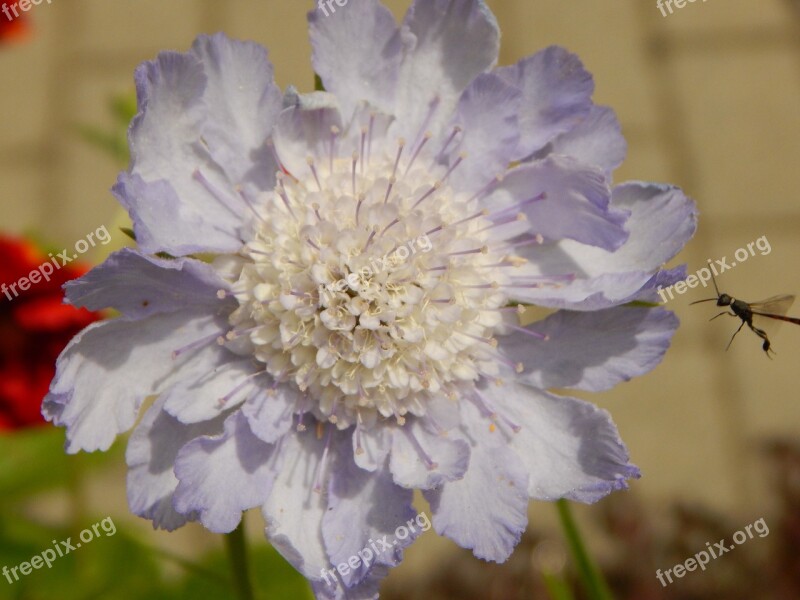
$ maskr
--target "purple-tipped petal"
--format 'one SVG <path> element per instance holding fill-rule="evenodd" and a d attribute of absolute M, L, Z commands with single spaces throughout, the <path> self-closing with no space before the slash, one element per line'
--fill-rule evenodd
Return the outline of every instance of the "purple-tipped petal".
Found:
<path fill-rule="evenodd" d="M 179 481 L 174 497 L 174 508 L 181 513 L 199 513 L 199 519 L 208 530 L 217 533 L 229 533 L 238 526 L 243 511 L 261 505 L 269 494 L 280 467 L 280 453 L 275 445 L 266 444 L 253 434 L 242 412 L 235 412 L 225 420 L 223 435 L 201 437 L 186 444 L 179 452 L 175 461 L 175 474 Z"/>
<path fill-rule="evenodd" d="M 126 319 L 137 320 L 145 318 L 153 314 L 183 310 L 188 306 L 204 306 L 213 310 L 221 303 L 216 293 L 220 290 L 227 290 L 231 287 L 211 266 L 196 259 L 186 258 L 172 260 L 146 256 L 134 249 L 124 248 L 112 255 L 104 262 L 79 279 L 68 282 L 65 287 L 67 301 L 74 306 L 94 311 L 112 307 L 121 313 Z"/>
<path fill-rule="evenodd" d="M 552 46 L 524 59 L 512 66 L 500 68 L 495 71 L 510 83 L 522 90 L 523 98 L 520 119 L 521 137 L 515 159 L 520 160 L 527 158 L 559 135 L 571 130 L 588 114 L 592 105 L 591 98 L 594 88 L 593 79 L 576 56 L 557 46 Z"/>
<path fill-rule="evenodd" d="M 531 331 L 548 336 L 548 340 L 540 340 L 518 331 L 499 338 L 501 351 L 513 362 L 520 362 L 524 368 L 517 380 L 539 388 L 568 388 L 596 391 L 607 390 L 619 383 L 647 373 L 659 364 L 670 344 L 671 338 L 679 324 L 676 316 L 671 312 L 661 309 L 623 306 L 591 312 L 561 311 L 526 327 Z"/>

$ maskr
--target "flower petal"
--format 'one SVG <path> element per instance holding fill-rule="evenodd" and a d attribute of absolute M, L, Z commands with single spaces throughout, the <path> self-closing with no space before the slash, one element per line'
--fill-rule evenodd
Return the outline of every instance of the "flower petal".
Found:
<path fill-rule="evenodd" d="M 620 124 L 615 113 L 611 108 L 594 105 L 588 115 L 574 127 L 559 136 L 549 144 L 550 153 L 570 156 L 585 164 L 600 167 L 608 174 L 620 166 L 626 156 L 627 144 L 622 134 Z"/>
<path fill-rule="evenodd" d="M 611 204 L 611 191 L 608 187 L 604 172 L 578 163 L 569 157 L 553 156 L 513 169 L 482 203 L 489 210 L 497 211 L 509 208 L 513 209 L 512 215 L 522 213 L 527 219 L 496 228 L 496 239 L 507 239 L 515 235 L 539 236 L 545 241 L 568 239 L 612 251 L 620 247 L 629 238 L 625 226 L 628 213 Z M 544 193 L 546 198 L 531 201 Z M 518 209 L 512 206 L 527 202 Z M 504 213 L 500 218 L 508 219 L 509 215 Z"/>
<path fill-rule="evenodd" d="M 198 517 L 197 513 L 179 514 L 173 507 L 173 494 L 179 482 L 173 471 L 174 462 L 179 450 L 192 439 L 202 436 L 220 434 L 223 430 L 223 418 L 195 425 L 184 425 L 162 410 L 164 402 L 160 397 L 146 412 L 129 439 L 126 454 L 126 460 L 129 467 L 127 478 L 127 492 L 130 509 L 134 514 L 153 521 L 154 528 L 161 528 L 171 531 Z"/>
<path fill-rule="evenodd" d="M 595 310 L 627 302 L 636 297 L 638 292 L 657 283 L 655 272 L 665 263 L 674 257 L 693 235 L 696 228 L 697 212 L 694 204 L 678 187 L 632 182 L 615 187 L 612 194 L 612 206 L 632 213 L 625 225 L 630 234 L 626 243 L 614 252 L 568 240 L 541 246 L 531 244 L 518 247 L 518 253 L 528 259 L 528 263 L 516 271 L 522 278 L 561 278 L 571 275 L 575 280 L 555 287 L 546 286 L 515 290 L 513 299 L 553 308 L 568 308 L 574 310 Z M 665 285 L 663 277 L 658 283 Z"/>
<path fill-rule="evenodd" d="M 132 428 L 144 397 L 158 393 L 172 385 L 200 362 L 208 360 L 210 355 L 189 353 L 173 358 L 172 354 L 176 349 L 223 330 L 225 318 L 208 316 L 208 308 L 196 309 L 154 316 L 140 321 L 130 322 L 119 319 L 97 323 L 86 328 L 72 340 L 58 359 L 56 373 L 48 395 L 44 398 L 42 412 L 46 419 L 57 425 L 67 427 L 67 452 L 107 450 L 118 434 Z"/>
<path fill-rule="evenodd" d="M 201 141 L 216 164 L 224 170 L 229 181 L 234 184 L 252 183 L 260 190 L 272 188 L 275 181 L 274 175 L 278 168 L 271 150 L 266 144 L 282 106 L 282 94 L 274 80 L 274 71 L 266 49 L 257 43 L 232 40 L 222 33 L 211 36 L 200 35 L 193 44 L 191 53 L 201 60 L 208 81 L 203 98 L 205 109 Z"/>
<path fill-rule="evenodd" d="M 261 505 L 269 494 L 280 465 L 280 453 L 275 445 L 266 444 L 253 434 L 243 414 L 237 410 L 225 420 L 223 435 L 201 437 L 190 442 L 181 449 L 175 461 L 175 473 L 179 481 L 174 497 L 174 508 L 181 513 L 199 512 L 201 521 L 206 528 L 215 533 L 229 533 L 238 526 L 243 511 Z"/>
<path fill-rule="evenodd" d="M 538 340 L 521 332 L 515 332 L 499 338 L 501 350 L 510 360 L 523 363 L 524 369 L 517 380 L 539 388 L 569 388 L 596 391 L 607 390 L 619 383 L 647 373 L 661 361 L 678 326 L 678 319 L 672 312 L 661 309 L 622 306 L 603 310 L 587 312 L 559 311 L 545 319 L 529 325 L 527 329 L 549 336 L 548 340 Z"/>
<path fill-rule="evenodd" d="M 351 587 L 362 582 L 375 564 L 395 566 L 402 560 L 402 549 L 410 544 L 419 534 L 410 533 L 405 540 L 395 539 L 396 530 L 415 518 L 417 512 L 412 508 L 413 492 L 399 487 L 392 481 L 391 473 L 384 469 L 371 474 L 355 465 L 349 445 L 342 444 L 336 457 L 335 476 L 330 478 L 328 509 L 322 521 L 323 540 L 332 565 L 342 565 L 365 548 L 370 553 L 363 552 L 356 567 L 350 565 L 339 574 L 346 587 Z"/>
<path fill-rule="evenodd" d="M 293 423 L 294 413 L 302 397 L 297 389 L 289 386 L 278 386 L 274 388 L 268 387 L 247 400 L 242 407 L 242 412 L 247 419 L 253 433 L 264 442 L 275 443 L 281 438 L 288 433 Z"/>
<path fill-rule="evenodd" d="M 376 0 L 349 0 L 350 6 L 338 11 L 335 4 L 326 9 L 324 1 L 320 3 L 318 8 L 309 13 L 310 36 L 313 49 L 312 60 L 315 72 L 321 77 L 326 89 L 336 95 L 341 103 L 343 114 L 349 119 L 359 102 L 364 100 L 384 111 L 389 112 L 393 110 L 400 63 L 403 55 L 403 44 L 397 24 L 391 12 Z"/>
<path fill-rule="evenodd" d="M 190 54 L 162 53 L 155 61 L 144 63 L 135 71 L 140 112 L 132 122 L 129 135 L 131 150 L 131 171 L 121 173 L 113 191 L 131 215 L 138 243 L 145 253 L 165 251 L 175 256 L 203 250 L 214 251 L 234 251 L 239 247 L 237 231 L 243 220 L 231 208 L 217 198 L 192 177 L 194 172 L 203 166 L 211 177 L 210 159 L 200 143 L 203 121 L 207 117 L 203 100 L 208 79 L 199 60 Z M 214 183 L 219 186 L 224 177 L 214 173 Z"/>
<path fill-rule="evenodd" d="M 300 433 L 291 433 L 283 438 L 280 448 L 282 466 L 273 484 L 271 493 L 262 506 L 262 512 L 267 524 L 266 534 L 271 543 L 286 560 L 311 581 L 320 581 L 322 570 L 330 568 L 328 556 L 324 546 L 321 524 L 327 508 L 327 501 L 323 494 L 313 490 L 320 467 L 325 443 L 325 439 L 318 439 L 313 430 Z"/>
<path fill-rule="evenodd" d="M 111 307 L 121 312 L 126 319 L 137 320 L 145 318 L 153 314 L 183 310 L 190 306 L 203 306 L 216 308 L 221 304 L 216 292 L 222 289 L 228 290 L 230 285 L 220 277 L 211 266 L 195 259 L 187 258 L 169 260 L 142 255 L 138 250 L 124 248 L 110 256 L 101 264 L 79 279 L 67 282 L 65 286 L 66 297 L 70 305 L 95 311 Z"/>
<path fill-rule="evenodd" d="M 527 524 L 528 490 L 528 474 L 521 461 L 500 438 L 502 432 L 490 430 L 491 420 L 482 417 L 468 400 L 462 399 L 461 414 L 471 443 L 470 466 L 463 479 L 445 484 L 440 488 L 423 492 L 431 505 L 433 526 L 439 534 L 447 536 L 463 547 L 471 549 L 477 558 L 503 563 L 511 554 Z"/>
<path fill-rule="evenodd" d="M 240 359 L 228 351 L 211 342 L 196 353 L 207 356 L 203 361 L 195 361 L 177 383 L 163 392 L 164 410 L 183 423 L 190 424 L 214 419 L 225 411 L 240 404 L 260 391 L 260 384 L 269 378 L 253 361 Z"/>
<path fill-rule="evenodd" d="M 530 477 L 528 491 L 531 498 L 540 500 L 571 499 L 583 502 L 595 502 L 612 491 L 628 487 L 626 479 L 640 477 L 639 470 L 629 462 L 629 455 L 608 413 L 587 402 L 573 398 L 555 395 L 526 385 L 514 383 L 500 387 L 488 385 L 482 392 L 492 405 L 490 409 L 516 424 L 520 431 L 509 433 L 509 444 L 524 464 Z"/>
<path fill-rule="evenodd" d="M 404 20 L 404 35 L 410 35 L 413 47 L 407 54 L 402 64 L 395 113 L 398 117 L 399 131 L 411 143 L 427 129 L 436 134 L 452 113 L 462 92 L 476 76 L 491 69 L 496 63 L 499 51 L 499 29 L 494 15 L 482 0 L 415 0 Z"/>
<path fill-rule="evenodd" d="M 498 75 L 488 73 L 477 76 L 463 93 L 459 101 L 454 122 L 464 130 L 460 145 L 454 145 L 449 161 L 451 165 L 461 156 L 462 161 L 450 182 L 456 190 L 477 191 L 498 175 L 504 173 L 514 156 L 514 152 L 519 140 L 518 115 L 521 97 L 519 90 L 503 81 Z M 443 130 L 442 135 L 450 133 Z"/>
<path fill-rule="evenodd" d="M 593 78 L 584 68 L 578 57 L 557 46 L 551 46 L 508 67 L 499 68 L 495 72 L 523 91 L 522 108 L 520 114 L 520 126 L 522 133 L 515 160 L 525 159 L 562 133 L 569 131 L 589 113 L 594 86 Z"/>
<path fill-rule="evenodd" d="M 329 157 L 332 137 L 332 127 L 340 131 L 344 128 L 338 102 L 335 96 L 325 92 L 297 95 L 297 104 L 286 109 L 280 114 L 274 137 L 276 151 L 283 167 L 296 177 L 310 174 L 307 158 L 312 157 Z M 346 156 L 349 150 L 338 149 L 338 155 Z M 320 167 L 327 170 L 329 165 L 327 159 Z"/>
<path fill-rule="evenodd" d="M 414 418 L 402 426 L 397 428 L 394 433 L 390 461 L 390 467 L 395 483 L 406 488 L 429 489 L 448 481 L 452 481 L 461 478 L 467 470 L 469 462 L 469 446 L 464 440 L 447 438 L 427 432 L 418 419 Z"/>

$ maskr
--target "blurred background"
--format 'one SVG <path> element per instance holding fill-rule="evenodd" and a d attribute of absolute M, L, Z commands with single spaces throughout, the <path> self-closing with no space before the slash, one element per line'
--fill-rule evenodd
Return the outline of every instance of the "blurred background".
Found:
<path fill-rule="evenodd" d="M 699 232 L 676 260 L 694 274 L 709 259 L 733 258 L 735 251 L 765 236 L 770 246 L 718 277 L 721 290 L 749 301 L 800 290 L 800 8 L 792 0 L 698 0 L 663 16 L 654 0 L 557 1 L 553 0 L 488 0 L 503 32 L 500 64 L 510 64 L 553 43 L 577 53 L 596 80 L 595 101 L 615 108 L 629 144 L 628 158 L 614 178 L 676 183 L 696 200 L 700 213 Z M 726 353 L 725 347 L 738 322 L 723 318 L 707 323 L 717 311 L 712 303 L 689 307 L 689 302 L 712 296 L 714 291 L 697 287 L 667 302 L 683 323 L 663 363 L 652 373 L 606 393 L 583 396 L 610 410 L 643 476 L 628 492 L 575 511 L 593 552 L 621 598 L 800 598 L 800 522 L 800 405 L 795 368 L 800 360 L 800 327 L 787 324 L 771 339 L 777 356 L 768 361 L 756 336 L 744 329 Z M 42 0 L 12 31 L 0 17 L 0 168 L 0 233 L 32 238 L 51 248 L 69 247 L 105 225 L 112 243 L 91 248 L 82 258 L 88 267 L 125 243 L 126 217 L 108 191 L 125 159 L 120 152 L 135 66 L 165 49 L 187 51 L 197 33 L 221 31 L 268 46 L 279 86 L 313 89 L 305 15 L 310 3 L 293 0 Z M 63 432 L 46 428 L 0 432 L 0 561 L 15 565 L 50 544 L 50 538 L 111 516 L 120 529 L 113 546 L 97 540 L 95 549 L 11 585 L 0 579 L 0 598 L 50 598 L 49 591 L 78 574 L 101 582 L 74 597 L 121 597 L 120 586 L 161 598 L 142 579 L 168 597 L 225 598 L 224 584 L 207 583 L 226 570 L 214 562 L 222 542 L 193 524 L 175 533 L 151 532 L 148 523 L 128 515 L 124 487 L 124 443 L 105 456 L 63 457 Z M 506 566 L 485 566 L 429 532 L 384 585 L 386 598 L 547 598 L 541 572 L 569 573 L 552 505 L 531 503 L 529 535 Z M 763 516 L 772 531 L 703 573 L 692 573 L 665 589 L 655 581 L 655 568 L 666 569 Z M 259 564 L 281 569 L 280 559 L 266 548 L 257 512 L 248 525 Z M 106 580 L 96 565 L 124 559 L 147 578 Z M 410 0 L 385 2 L 401 18 Z M 264 598 L 302 597 L 276 590 Z M 259 580 L 269 580 L 270 569 L 257 567 Z"/>

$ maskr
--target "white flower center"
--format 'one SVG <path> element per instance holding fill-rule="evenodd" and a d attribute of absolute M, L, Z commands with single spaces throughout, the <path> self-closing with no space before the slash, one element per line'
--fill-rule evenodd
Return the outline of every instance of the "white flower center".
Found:
<path fill-rule="evenodd" d="M 277 186 L 253 203 L 264 216 L 255 225 L 252 239 L 241 251 L 235 293 L 240 305 L 231 318 L 239 352 L 250 352 L 278 382 L 291 382 L 312 399 L 314 416 L 345 428 L 357 422 L 371 422 L 379 415 L 404 421 L 404 414 L 425 415 L 427 398 L 442 394 L 455 398 L 460 383 L 498 375 L 498 356 L 494 331 L 502 324 L 511 267 L 525 261 L 508 253 L 508 248 L 491 249 L 488 232 L 499 224 L 478 207 L 478 199 L 454 192 L 447 181 L 462 159 L 449 168 L 417 158 L 417 148 L 405 148 L 401 140 L 395 147 L 360 155 L 309 157 L 307 173 L 278 174 Z"/>

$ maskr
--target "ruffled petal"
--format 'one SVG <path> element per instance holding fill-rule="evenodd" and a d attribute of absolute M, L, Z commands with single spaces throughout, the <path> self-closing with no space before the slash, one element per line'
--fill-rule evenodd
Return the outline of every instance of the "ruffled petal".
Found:
<path fill-rule="evenodd" d="M 522 90 L 523 98 L 520 116 L 520 126 L 522 134 L 515 159 L 520 160 L 527 158 L 559 135 L 572 129 L 589 113 L 594 86 L 593 78 L 584 68 L 578 57 L 557 46 L 551 46 L 529 57 L 520 60 L 516 65 L 500 68 L 495 71 L 510 83 Z"/>
<path fill-rule="evenodd" d="M 622 164 L 627 151 L 627 144 L 622 134 L 620 124 L 615 113 L 611 108 L 594 105 L 588 115 L 574 127 L 559 136 L 549 144 L 549 153 L 570 156 L 585 164 L 599 167 L 609 174 Z"/>
<path fill-rule="evenodd" d="M 615 187 L 612 196 L 612 206 L 631 213 L 625 227 L 630 234 L 626 243 L 614 252 L 568 240 L 546 245 L 522 244 L 516 251 L 530 261 L 515 271 L 521 278 L 553 279 L 560 282 L 558 286 L 544 286 L 514 290 L 514 300 L 555 308 L 568 308 L 574 310 L 596 310 L 624 303 L 657 284 L 663 285 L 677 272 L 659 280 L 656 271 L 679 252 L 696 231 L 697 213 L 694 203 L 679 189 L 673 186 L 632 182 Z M 574 280 L 563 284 L 565 276 Z"/>
<path fill-rule="evenodd" d="M 195 309 L 174 313 L 168 313 L 133 322 L 118 319 L 94 324 L 86 328 L 72 340 L 58 359 L 55 377 L 43 402 L 42 412 L 46 419 L 67 428 L 67 452 L 107 450 L 118 434 L 132 428 L 142 402 L 147 396 L 161 392 L 206 361 L 209 368 L 215 368 L 218 357 L 208 353 L 186 353 L 173 358 L 174 350 L 224 330 L 226 318 L 208 316 L 208 309 Z"/>
<path fill-rule="evenodd" d="M 272 490 L 273 482 L 280 467 L 280 453 L 275 445 L 266 444 L 253 434 L 242 412 L 235 412 L 225 420 L 223 435 L 201 437 L 190 442 L 181 449 L 175 461 L 175 473 L 179 481 L 174 497 L 174 508 L 182 514 L 197 512 L 201 521 L 206 528 L 215 533 L 229 533 L 238 526 L 243 511 L 261 505 Z"/>
<path fill-rule="evenodd" d="M 142 255 L 139 251 L 124 247 L 81 278 L 66 283 L 65 287 L 67 303 L 93 311 L 114 307 L 128 320 L 139 320 L 154 314 L 183 310 L 191 306 L 205 306 L 215 310 L 221 303 L 216 293 L 220 290 L 229 290 L 230 285 L 219 276 L 212 266 L 195 259 L 185 258 L 170 260 Z"/>
<path fill-rule="evenodd" d="M 627 479 L 640 477 L 639 469 L 629 462 L 629 455 L 608 413 L 587 402 L 573 398 L 555 395 L 523 384 L 509 383 L 501 387 L 487 385 L 482 392 L 491 410 L 514 424 L 520 430 L 507 433 L 509 445 L 523 463 L 529 475 L 528 493 L 532 499 L 551 500 L 566 498 L 582 502 L 594 502 L 615 490 L 628 489 Z"/>
<path fill-rule="evenodd" d="M 346 8 L 337 7 L 335 1 L 328 4 L 320 2 L 318 7 L 309 13 L 310 36 L 313 50 L 312 61 L 316 73 L 321 77 L 326 89 L 336 95 L 341 103 L 343 113 L 348 119 L 362 99 L 385 112 L 393 111 L 400 63 L 403 56 L 404 45 L 397 25 L 391 12 L 376 0 L 350 0 Z"/>
<path fill-rule="evenodd" d="M 512 361 L 521 363 L 524 368 L 517 380 L 539 388 L 568 388 L 596 391 L 607 390 L 619 383 L 647 373 L 659 364 L 670 344 L 671 337 L 680 323 L 672 312 L 661 309 L 623 306 L 591 312 L 559 311 L 545 319 L 529 325 L 526 329 L 548 336 L 548 340 L 540 340 L 518 331 L 499 338 L 501 351 Z"/>
<path fill-rule="evenodd" d="M 490 428 L 491 421 L 481 416 L 474 405 L 462 397 L 460 410 L 471 447 L 469 468 L 463 479 L 445 484 L 440 488 L 423 492 L 433 512 L 432 522 L 437 533 L 448 537 L 463 547 L 471 549 L 477 558 L 503 563 L 512 553 L 527 525 L 528 489 L 528 474 L 523 463 L 505 443 L 499 430 Z"/>
<path fill-rule="evenodd" d="M 273 154 L 267 143 L 282 107 L 282 94 L 274 80 L 274 70 L 265 48 L 257 43 L 233 40 L 219 33 L 211 36 L 200 35 L 193 44 L 191 53 L 200 59 L 208 81 L 203 98 L 206 112 L 202 132 L 202 143 L 215 163 L 223 169 L 232 184 L 251 184 L 260 190 L 272 188 L 277 167 Z"/>
<path fill-rule="evenodd" d="M 161 53 L 156 60 L 142 64 L 135 74 L 140 111 L 130 127 L 131 165 L 129 172 L 122 173 L 113 191 L 131 215 L 140 247 L 147 253 L 168 252 L 174 256 L 203 251 L 233 252 L 241 245 L 237 230 L 249 216 L 246 205 L 233 190 L 235 185 L 269 186 L 277 169 L 271 152 L 265 144 L 281 102 L 266 51 L 255 44 L 230 40 L 221 34 L 213 37 L 200 36 L 189 54 Z"/>
<path fill-rule="evenodd" d="M 129 467 L 127 478 L 127 491 L 129 507 L 134 514 L 152 520 L 154 528 L 161 528 L 171 531 L 198 517 L 196 513 L 180 514 L 173 508 L 173 495 L 178 483 L 173 471 L 174 462 L 180 449 L 191 440 L 201 436 L 222 434 L 223 428 L 223 417 L 197 425 L 184 425 L 162 410 L 164 400 L 158 399 L 146 412 L 129 439 L 126 454 L 126 460 Z"/>

